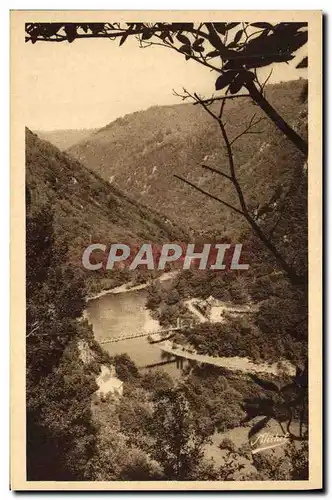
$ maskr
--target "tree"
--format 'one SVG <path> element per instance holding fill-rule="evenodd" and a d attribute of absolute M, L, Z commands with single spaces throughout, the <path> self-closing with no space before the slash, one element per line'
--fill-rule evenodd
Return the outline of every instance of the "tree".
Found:
<path fill-rule="evenodd" d="M 135 364 L 131 359 L 128 354 L 124 353 L 123 354 L 115 355 L 114 359 L 115 367 L 117 375 L 122 381 L 129 382 L 133 382 L 139 378 L 139 373 L 137 368 Z"/>
<path fill-rule="evenodd" d="M 261 122 L 261 118 L 255 120 L 255 113 L 252 117 L 241 133 L 230 139 L 226 126 L 226 121 L 224 117 L 226 99 L 222 100 L 219 112 L 213 111 L 203 99 L 196 94 L 191 94 L 183 88 L 182 99 L 192 98 L 198 104 L 200 104 L 204 109 L 218 124 L 226 153 L 226 160 L 228 164 L 228 168 L 226 172 L 208 165 L 202 164 L 203 168 L 226 179 L 234 187 L 238 202 L 238 207 L 227 202 L 221 198 L 216 196 L 196 185 L 175 173 L 175 177 L 201 193 L 216 201 L 244 218 L 252 229 L 253 233 L 263 244 L 273 256 L 278 264 L 286 274 L 292 284 L 303 286 L 307 281 L 306 273 L 300 275 L 292 262 L 289 262 L 272 239 L 273 231 L 265 231 L 264 228 L 257 219 L 255 212 L 251 210 L 248 204 L 239 180 L 236 165 L 234 151 L 234 145 L 242 136 L 252 132 L 252 129 Z M 260 133 L 256 129 L 254 133 Z"/>
<path fill-rule="evenodd" d="M 165 371 L 156 369 L 149 371 L 143 375 L 141 382 L 142 387 L 146 390 L 154 393 L 155 394 L 171 389 L 174 385 L 174 381 Z"/>
<path fill-rule="evenodd" d="M 27 295 L 26 374 L 27 431 L 27 476 L 29 480 L 84 480 L 87 464 L 94 452 L 96 430 L 92 422 L 91 413 L 91 396 L 97 388 L 94 377 L 87 373 L 80 358 L 77 346 L 77 339 L 83 335 L 89 335 L 89 331 L 78 325 L 76 318 L 82 314 L 84 305 L 83 296 L 83 286 L 79 279 L 72 275 L 62 259 L 66 248 L 58 248 L 53 224 L 54 216 L 50 208 L 42 207 L 36 211 L 32 209 L 29 189 L 27 191 L 27 213 L 26 228 L 27 250 L 26 259 Z"/>
<path fill-rule="evenodd" d="M 150 283 L 147 289 L 148 295 L 148 297 L 146 305 L 147 308 L 153 310 L 157 310 L 160 305 L 162 302 L 165 294 L 162 288 L 162 286 L 158 280 L 155 280 Z"/>
<path fill-rule="evenodd" d="M 249 432 L 249 438 L 261 430 L 268 424 L 271 419 L 275 419 L 278 423 L 283 433 L 286 434 L 291 441 L 304 441 L 308 439 L 308 433 L 304 430 L 304 426 L 307 422 L 308 375 L 308 364 L 302 370 L 297 366 L 296 374 L 290 383 L 282 387 L 273 382 L 263 380 L 255 375 L 251 374 L 252 380 L 268 393 L 257 398 L 249 399 L 244 403 L 243 408 L 247 414 L 243 422 L 247 422 L 258 416 L 263 416 L 264 418 L 255 423 Z M 295 417 L 299 417 L 299 430 L 296 436 L 291 430 L 291 425 Z M 283 426 L 286 425 L 286 430 Z"/>
<path fill-rule="evenodd" d="M 308 480 L 308 442 L 303 442 L 300 446 L 296 447 L 294 443 L 288 443 L 285 448 L 284 453 L 282 456 L 276 454 L 276 450 L 269 450 L 269 452 L 253 454 L 253 463 L 261 477 L 256 479 L 267 480 L 294 480 Z"/>
<path fill-rule="evenodd" d="M 222 439 L 222 440 L 219 445 L 219 448 L 223 450 L 224 449 L 225 449 L 231 452 L 235 452 L 236 451 L 236 447 L 234 442 L 232 439 L 225 437 L 227 438 Z"/>
<path fill-rule="evenodd" d="M 151 454 L 163 467 L 167 479 L 172 480 L 188 480 L 197 478 L 197 470 L 201 463 L 203 456 L 203 447 L 207 442 L 207 436 L 200 428 L 191 411 L 190 405 L 181 388 L 175 388 L 164 392 L 160 393 L 156 397 L 154 412 L 151 424 L 151 433 L 155 440 Z"/>

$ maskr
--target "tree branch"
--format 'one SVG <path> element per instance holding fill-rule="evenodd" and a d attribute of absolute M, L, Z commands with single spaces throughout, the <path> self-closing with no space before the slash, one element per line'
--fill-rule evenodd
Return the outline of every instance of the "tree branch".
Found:
<path fill-rule="evenodd" d="M 232 145 L 240 138 L 244 135 L 249 133 L 253 134 L 258 133 L 262 133 L 259 131 L 251 131 L 251 129 L 262 121 L 265 120 L 265 117 L 262 117 L 257 120 L 254 122 L 253 120 L 256 115 L 254 114 L 250 121 L 250 122 L 246 128 L 234 138 L 230 141 L 230 145 Z"/>
<path fill-rule="evenodd" d="M 275 124 L 279 129 L 303 154 L 306 158 L 308 155 L 308 145 L 306 141 L 292 128 L 288 125 L 278 113 L 258 90 L 255 85 L 252 81 L 248 81 L 243 85 L 246 87 L 252 98 L 268 116 Z"/>
<path fill-rule="evenodd" d="M 229 166 L 230 168 L 230 176 L 238 197 L 241 207 L 241 213 L 246 219 L 249 224 L 258 237 L 271 252 L 284 271 L 285 271 L 290 280 L 294 284 L 302 284 L 306 281 L 304 276 L 298 276 L 295 270 L 287 262 L 282 255 L 268 237 L 264 233 L 251 215 L 247 207 L 242 189 L 236 175 L 233 153 L 232 148 L 232 144 L 229 139 L 223 122 L 221 116 L 226 101 L 222 102 L 221 112 L 219 117 L 214 114 L 207 106 L 206 104 L 201 101 L 198 95 L 194 92 L 194 97 L 203 107 L 218 123 L 226 148 Z M 217 198 L 213 198 L 220 202 L 222 201 Z M 252 117 L 251 122 L 252 123 L 254 117 Z"/>
<path fill-rule="evenodd" d="M 176 174 L 173 174 L 176 178 L 187 184 L 203 194 L 216 201 L 226 206 L 226 207 L 231 209 L 242 216 L 244 215 L 243 212 L 235 207 L 217 197 L 202 189 L 196 185 Z"/>
<path fill-rule="evenodd" d="M 232 180 L 231 176 L 214 168 L 204 164 L 202 164 L 201 167 L 206 169 L 212 172 L 222 176 L 231 181 L 233 181 Z"/>
<path fill-rule="evenodd" d="M 232 99 L 241 98 L 245 98 L 243 97 L 249 98 L 251 97 L 250 94 L 234 94 L 236 95 L 231 95 L 220 97 L 212 97 L 209 99 L 200 100 L 199 102 L 197 101 L 196 100 L 193 104 L 195 105 L 203 103 L 209 105 L 216 101 L 222 101 Z"/>

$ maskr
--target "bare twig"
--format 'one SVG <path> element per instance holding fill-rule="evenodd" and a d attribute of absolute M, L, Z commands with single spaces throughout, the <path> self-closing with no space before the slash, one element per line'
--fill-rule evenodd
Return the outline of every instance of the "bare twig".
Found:
<path fill-rule="evenodd" d="M 178 174 L 174 174 L 174 177 L 178 178 L 178 179 L 192 187 L 203 194 L 216 201 L 217 201 L 222 204 L 231 209 L 237 213 L 243 216 L 243 212 L 235 207 L 206 191 L 202 189 L 196 185 L 187 180 L 182 177 L 177 175 Z"/>
<path fill-rule="evenodd" d="M 216 101 L 221 101 L 234 99 L 239 98 L 243 98 L 245 97 L 250 98 L 250 95 L 248 94 L 236 94 L 234 95 L 225 96 L 219 97 L 212 97 L 209 99 L 200 100 L 199 102 L 197 101 L 193 103 L 195 105 L 203 103 L 209 105 Z"/>
<path fill-rule="evenodd" d="M 269 73 L 269 74 L 261 86 L 262 90 L 263 93 L 265 88 L 265 87 L 267 84 L 273 72 L 273 66 L 271 70 Z"/>
<path fill-rule="evenodd" d="M 255 130 L 256 131 L 251 130 L 253 127 L 257 125 L 262 121 L 266 119 L 265 117 L 262 117 L 255 121 L 253 121 L 256 115 L 254 114 L 249 123 L 247 127 L 240 133 L 234 138 L 230 141 L 231 146 L 232 145 L 240 138 L 244 135 L 249 133 L 252 134 L 259 134 L 263 132 L 259 131 Z"/>
<path fill-rule="evenodd" d="M 217 174 L 222 176 L 231 181 L 233 181 L 232 180 L 231 176 L 214 168 L 204 164 L 202 164 L 201 167 L 209 170 L 214 173 L 218 173 Z"/>
<path fill-rule="evenodd" d="M 201 99 L 196 92 L 195 94 L 194 92 L 193 96 L 190 97 L 194 98 L 198 103 L 200 103 L 209 115 L 219 123 L 220 123 L 220 119 L 219 116 L 218 116 L 211 111 L 208 107 Z"/>
<path fill-rule="evenodd" d="M 222 100 L 218 116 L 220 121 L 222 118 L 226 103 L 226 99 Z M 227 95 L 226 97 L 228 97 Z M 226 127 L 226 124 L 225 125 Z"/>

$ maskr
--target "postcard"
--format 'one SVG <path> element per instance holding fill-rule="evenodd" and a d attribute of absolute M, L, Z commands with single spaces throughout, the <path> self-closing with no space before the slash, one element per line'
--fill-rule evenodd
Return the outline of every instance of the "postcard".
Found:
<path fill-rule="evenodd" d="M 318 11 L 25 11 L 11 11 L 11 490 L 39 490 L 224 491 L 322 490 L 322 394 L 322 13 Z"/>

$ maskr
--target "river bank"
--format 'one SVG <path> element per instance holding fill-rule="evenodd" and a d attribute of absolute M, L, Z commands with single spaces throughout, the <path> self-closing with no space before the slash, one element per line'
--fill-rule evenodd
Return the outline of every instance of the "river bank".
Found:
<path fill-rule="evenodd" d="M 139 291 L 146 289 L 151 283 L 157 281 L 162 282 L 170 280 L 176 277 L 179 271 L 173 271 L 169 272 L 165 272 L 160 276 L 154 279 L 144 283 L 136 285 L 131 281 L 118 286 L 113 288 L 104 290 L 92 296 L 88 296 L 85 301 L 87 302 L 98 299 L 106 295 L 111 294 L 116 294 Z"/>
<path fill-rule="evenodd" d="M 288 362 L 276 363 L 256 363 L 245 357 L 217 357 L 199 354 L 189 346 L 176 345 L 171 341 L 160 341 L 149 344 L 147 336 L 156 334 L 160 331 L 161 327 L 158 321 L 152 318 L 150 311 L 146 308 L 147 292 L 144 286 L 129 288 L 117 288 L 108 293 L 101 295 L 98 299 L 90 300 L 87 305 L 86 317 L 93 327 L 94 335 L 97 342 L 102 342 L 108 339 L 123 337 L 125 339 L 103 344 L 103 348 L 111 355 L 127 354 L 135 363 L 140 370 L 150 366 L 161 366 L 170 374 L 180 376 L 180 370 L 175 365 L 176 359 L 192 360 L 203 363 L 221 367 L 232 371 L 246 373 L 257 373 L 279 375 L 281 370 L 286 374 L 295 375 L 295 367 Z M 140 332 L 146 333 L 146 337 L 128 338 L 128 334 L 134 334 Z"/>
<path fill-rule="evenodd" d="M 227 369 L 231 371 L 239 371 L 245 373 L 262 373 L 274 375 L 279 375 L 281 371 L 284 374 L 295 376 L 296 370 L 294 366 L 288 361 L 282 361 L 282 365 L 280 368 L 279 363 L 253 363 L 249 358 L 236 356 L 237 357 L 217 357 L 198 354 L 192 349 L 189 350 L 182 346 L 176 347 L 171 342 L 167 340 L 159 344 L 160 349 L 175 356 L 196 361 L 205 364 L 209 364 Z"/>

